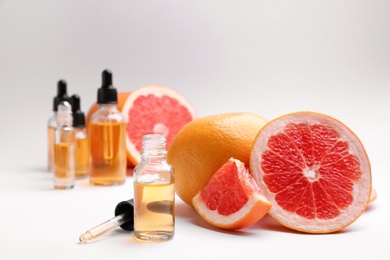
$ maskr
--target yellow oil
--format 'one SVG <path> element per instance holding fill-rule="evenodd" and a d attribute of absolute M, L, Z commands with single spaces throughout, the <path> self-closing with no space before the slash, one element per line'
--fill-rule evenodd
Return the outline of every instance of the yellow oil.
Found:
<path fill-rule="evenodd" d="M 125 132 L 125 125 L 123 122 L 113 123 L 93 123 L 88 126 L 90 142 L 91 163 L 90 172 L 90 181 L 92 184 L 103 185 L 112 185 L 123 184 L 126 179 L 126 155 Z"/>
<path fill-rule="evenodd" d="M 169 183 L 145 184 L 136 182 L 134 185 L 134 229 L 135 238 L 146 241 L 163 241 L 171 239 L 174 234 L 175 223 L 174 200 L 174 182 Z"/>
<path fill-rule="evenodd" d="M 72 157 L 74 152 L 73 143 L 56 143 L 54 146 L 55 163 L 54 172 L 54 187 L 57 189 L 66 189 L 73 188 L 74 184 L 74 161 Z"/>
<path fill-rule="evenodd" d="M 88 138 L 76 138 L 75 159 L 75 171 L 76 179 L 81 179 L 85 178 L 89 175 L 90 167 L 90 158 L 89 143 Z"/>
<path fill-rule="evenodd" d="M 48 129 L 48 171 L 53 171 L 54 167 L 54 139 L 55 127 L 49 126 Z"/>

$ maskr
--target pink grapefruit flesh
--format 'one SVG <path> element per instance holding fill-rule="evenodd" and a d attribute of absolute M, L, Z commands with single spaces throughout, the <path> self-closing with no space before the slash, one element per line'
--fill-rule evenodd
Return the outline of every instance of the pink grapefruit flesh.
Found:
<path fill-rule="evenodd" d="M 202 218 L 214 226 L 225 229 L 237 229 L 244 228 L 253 224 L 261 219 L 269 210 L 271 205 L 261 193 L 256 183 L 245 167 L 243 163 L 238 160 L 231 158 L 228 162 L 223 165 L 211 178 L 209 182 L 192 200 L 193 206 Z"/>
<path fill-rule="evenodd" d="M 140 152 L 142 148 L 142 137 L 146 134 L 156 133 L 165 135 L 167 139 L 167 148 L 168 150 L 174 137 L 184 125 L 196 118 L 196 114 L 194 109 L 187 99 L 172 89 L 161 86 L 150 85 L 139 88 L 132 92 L 126 101 L 123 107 L 122 112 L 127 122 L 126 131 L 126 144 L 130 159 L 133 165 L 137 165 L 140 161 Z"/>
<path fill-rule="evenodd" d="M 310 233 L 327 233 L 337 231 L 351 224 L 363 213 L 368 204 L 371 190 L 371 174 L 369 160 L 362 144 L 356 135 L 341 122 L 326 115 L 312 112 L 301 112 L 286 115 L 271 121 L 260 131 L 253 145 L 250 162 L 251 172 L 266 198 L 271 201 L 273 206 L 269 213 L 278 222 L 293 229 Z"/>

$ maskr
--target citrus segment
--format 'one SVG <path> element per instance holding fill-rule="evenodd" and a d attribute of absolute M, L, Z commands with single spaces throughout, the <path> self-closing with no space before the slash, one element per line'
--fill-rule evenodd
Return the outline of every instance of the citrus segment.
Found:
<path fill-rule="evenodd" d="M 301 112 L 286 115 L 271 121 L 259 132 L 254 143 L 251 154 L 250 166 L 251 172 L 264 194 L 271 202 L 273 206 L 269 213 L 272 217 L 285 226 L 298 230 L 311 233 L 324 233 L 333 232 L 341 229 L 355 221 L 367 207 L 371 190 L 371 174 L 369 161 L 364 148 L 360 141 L 352 131 L 339 121 L 326 115 L 312 112 Z"/>
<path fill-rule="evenodd" d="M 243 163 L 238 160 L 231 158 L 228 162 L 223 165 L 211 178 L 209 182 L 192 200 L 194 207 L 203 219 L 214 226 L 225 229 L 238 229 L 247 227 L 255 223 L 263 217 L 270 209 L 271 205 L 261 193 L 256 183 L 245 167 Z"/>
<path fill-rule="evenodd" d="M 142 146 L 142 137 L 147 134 L 163 134 L 167 139 L 167 147 L 168 151 L 174 137 L 184 125 L 196 118 L 196 114 L 194 109 L 187 99 L 172 89 L 166 87 L 153 85 L 147 85 L 139 88 L 133 91 L 126 100 L 123 106 L 122 113 L 125 117 L 127 123 L 126 130 L 127 134 L 126 139 L 126 143 L 129 159 L 133 165 L 137 165 L 140 161 L 140 153 Z"/>
<path fill-rule="evenodd" d="M 258 132 L 268 121 L 258 115 L 247 113 L 228 113 L 226 114 L 212 115 L 198 118 L 185 125 L 174 138 L 168 152 L 168 162 L 175 168 L 175 187 L 177 195 L 188 205 L 192 205 L 192 198 L 202 189 L 208 184 L 212 175 L 224 164 L 232 157 L 242 161 L 249 168 L 249 157 L 253 142 Z"/>

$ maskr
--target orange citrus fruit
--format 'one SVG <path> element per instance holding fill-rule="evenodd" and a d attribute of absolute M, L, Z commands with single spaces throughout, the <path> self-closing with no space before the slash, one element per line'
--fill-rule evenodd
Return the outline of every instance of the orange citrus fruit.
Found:
<path fill-rule="evenodd" d="M 362 144 L 359 139 L 349 128 L 339 121 L 329 116 L 313 112 L 298 112 L 285 115 L 271 121 L 261 129 L 254 143 L 251 154 L 250 165 L 251 172 L 264 195 L 273 205 L 269 212 L 270 216 L 283 225 L 296 230 L 309 233 L 328 233 L 340 230 L 354 222 L 365 210 L 369 202 L 371 190 L 371 173 L 369 160 Z"/>
<path fill-rule="evenodd" d="M 117 108 L 124 116 L 126 120 L 126 137 L 127 159 L 127 166 L 130 167 L 136 166 L 140 161 L 140 154 L 142 143 L 142 135 L 154 133 L 164 134 L 167 139 L 167 149 L 168 149 L 174 137 L 181 128 L 187 123 L 193 120 L 196 116 L 195 110 L 188 100 L 180 94 L 172 89 L 167 87 L 154 85 L 149 85 L 138 88 L 131 92 L 119 92 Z M 87 115 L 87 123 L 91 116 L 98 108 L 98 104 L 94 103 L 91 107 Z"/>
<path fill-rule="evenodd" d="M 267 120 L 257 115 L 249 113 L 228 113 L 223 114 L 207 116 L 195 119 L 187 124 L 181 129 L 172 142 L 168 152 L 168 162 L 172 165 L 175 170 L 175 187 L 177 195 L 188 205 L 192 205 L 191 199 L 202 189 L 207 185 L 212 175 L 224 164 L 232 157 L 237 159 L 244 163 L 248 168 L 249 164 L 249 158 L 253 142 L 260 129 L 266 124 Z"/>
<path fill-rule="evenodd" d="M 238 160 L 231 158 L 228 162 L 223 165 L 211 178 L 209 182 L 192 200 L 192 204 L 201 217 L 213 226 L 229 230 L 245 228 L 259 221 L 270 209 L 271 205 L 268 201 L 262 194 L 253 178 L 246 169 L 244 164 Z"/>

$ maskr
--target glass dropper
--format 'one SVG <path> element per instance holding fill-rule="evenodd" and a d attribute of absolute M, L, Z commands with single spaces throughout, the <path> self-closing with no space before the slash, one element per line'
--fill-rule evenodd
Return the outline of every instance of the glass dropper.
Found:
<path fill-rule="evenodd" d="M 113 229 L 117 228 L 119 226 L 126 231 L 130 231 L 134 230 L 134 203 L 133 198 L 129 200 L 120 202 L 115 209 L 115 217 L 100 224 L 87 231 L 79 237 L 79 243 L 85 243 L 89 242 Z"/>

